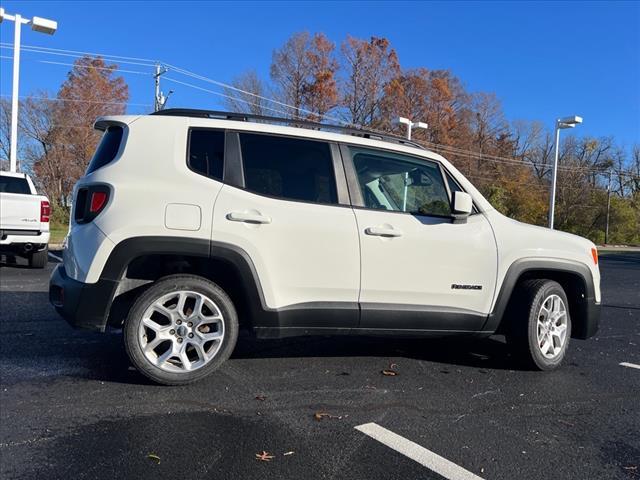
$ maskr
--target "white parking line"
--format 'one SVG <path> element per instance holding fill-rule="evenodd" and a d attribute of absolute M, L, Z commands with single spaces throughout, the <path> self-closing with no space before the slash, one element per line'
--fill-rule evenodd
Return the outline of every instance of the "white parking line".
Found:
<path fill-rule="evenodd" d="M 468 471 L 454 463 L 403 437 L 374 423 L 368 423 L 354 427 L 359 431 L 415 461 L 444 477 L 450 480 L 482 480 L 482 478 Z"/>
<path fill-rule="evenodd" d="M 61 262 L 64 260 L 60 257 L 50 252 L 48 252 L 48 255 L 57 260 Z"/>
<path fill-rule="evenodd" d="M 635 364 L 626 362 L 622 362 L 618 365 L 631 368 L 640 369 L 640 365 Z"/>

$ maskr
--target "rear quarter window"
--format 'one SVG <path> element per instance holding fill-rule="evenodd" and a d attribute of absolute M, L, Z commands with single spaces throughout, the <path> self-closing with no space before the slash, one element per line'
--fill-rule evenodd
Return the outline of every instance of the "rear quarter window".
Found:
<path fill-rule="evenodd" d="M 188 152 L 188 165 L 191 170 L 202 175 L 222 181 L 224 164 L 224 152 L 225 132 L 222 130 L 204 129 L 191 129 L 189 133 Z"/>
<path fill-rule="evenodd" d="M 23 194 L 31 194 L 30 188 L 26 178 L 15 177 L 7 176 L 2 176 L 0 179 L 0 192 L 4 193 Z"/>
<path fill-rule="evenodd" d="M 108 164 L 114 160 L 119 150 L 123 137 L 124 129 L 120 126 L 109 126 L 105 132 L 97 148 L 95 153 L 90 162 L 86 173 L 88 174 Z"/>

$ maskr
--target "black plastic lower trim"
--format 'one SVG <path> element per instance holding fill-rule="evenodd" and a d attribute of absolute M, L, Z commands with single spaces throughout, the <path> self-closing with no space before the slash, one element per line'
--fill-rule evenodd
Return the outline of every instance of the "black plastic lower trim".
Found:
<path fill-rule="evenodd" d="M 487 315 L 469 310 L 436 306 L 395 304 L 361 303 L 361 319 L 358 328 L 367 329 L 419 330 L 448 331 L 480 331 L 486 320 Z"/>
<path fill-rule="evenodd" d="M 73 327 L 100 331 L 105 331 L 106 321 L 106 315 L 109 310 L 117 282 L 102 279 L 94 284 L 79 282 L 68 277 L 63 265 L 59 264 L 52 272 L 49 289 L 49 298 L 59 314 Z"/>

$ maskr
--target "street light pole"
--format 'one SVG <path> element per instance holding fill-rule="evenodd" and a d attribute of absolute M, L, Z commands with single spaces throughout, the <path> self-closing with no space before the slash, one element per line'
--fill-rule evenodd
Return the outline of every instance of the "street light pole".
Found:
<path fill-rule="evenodd" d="M 15 15 L 13 62 L 12 97 L 11 124 L 10 157 L 10 172 L 17 172 L 17 143 L 18 129 L 19 71 L 21 28 L 23 20 L 20 14 Z"/>
<path fill-rule="evenodd" d="M 612 172 L 613 171 L 609 170 L 609 174 L 607 194 L 607 210 L 606 217 L 605 240 L 605 245 L 609 244 L 608 243 L 609 237 L 609 226 L 610 212 L 611 196 L 612 176 Z"/>
<path fill-rule="evenodd" d="M 17 171 L 17 149 L 18 129 L 19 85 L 20 51 L 21 35 L 21 29 L 22 25 L 31 24 L 32 30 L 51 35 L 57 30 L 57 22 L 52 20 L 39 17 L 34 17 L 30 19 L 23 18 L 20 14 L 10 15 L 5 12 L 4 8 L 0 8 L 0 24 L 5 20 L 14 21 L 13 69 L 12 90 L 11 129 L 10 152 L 10 171 L 14 172 Z"/>
<path fill-rule="evenodd" d="M 556 122 L 555 135 L 554 160 L 552 174 L 552 181 L 550 197 L 549 218 L 549 228 L 552 229 L 554 228 L 554 221 L 555 201 L 557 181 L 557 170 L 559 155 L 559 147 L 560 129 L 558 126 L 558 122 Z"/>
<path fill-rule="evenodd" d="M 582 123 L 582 118 L 578 116 L 572 116 L 559 119 L 556 120 L 555 133 L 554 160 L 552 172 L 552 183 L 550 196 L 549 217 L 549 228 L 554 229 L 555 200 L 557 183 L 557 173 L 559 156 L 560 140 L 560 129 L 573 128 L 578 124 Z"/>
<path fill-rule="evenodd" d="M 429 124 L 422 122 L 412 122 L 411 120 L 404 117 L 400 117 L 395 121 L 399 124 L 403 124 L 407 126 L 407 131 L 406 135 L 408 140 L 411 140 L 412 132 L 412 128 L 418 128 L 427 129 Z M 402 211 L 406 211 L 409 181 L 409 175 L 407 171 L 405 174 L 404 185 L 403 202 Z"/>

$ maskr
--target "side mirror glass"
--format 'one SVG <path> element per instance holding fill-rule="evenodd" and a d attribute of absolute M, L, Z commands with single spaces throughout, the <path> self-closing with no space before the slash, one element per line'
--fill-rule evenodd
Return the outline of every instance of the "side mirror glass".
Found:
<path fill-rule="evenodd" d="M 473 202 L 471 197 L 468 193 L 459 191 L 455 191 L 453 194 L 453 215 L 458 219 L 462 219 L 467 217 L 471 214 L 473 207 Z"/>

